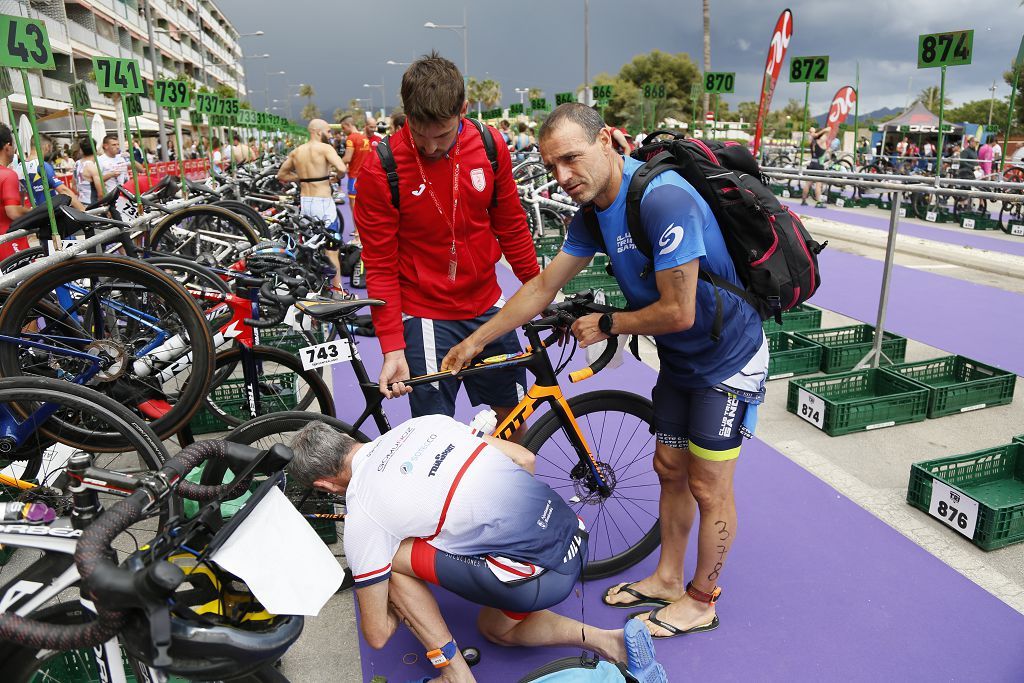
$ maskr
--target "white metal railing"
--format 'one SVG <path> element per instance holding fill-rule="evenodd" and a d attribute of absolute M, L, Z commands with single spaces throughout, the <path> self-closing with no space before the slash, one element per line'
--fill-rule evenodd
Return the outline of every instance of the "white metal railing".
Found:
<path fill-rule="evenodd" d="M 74 21 L 69 19 L 68 24 L 68 30 L 71 38 L 89 47 L 93 48 L 97 47 L 95 31 Z"/>

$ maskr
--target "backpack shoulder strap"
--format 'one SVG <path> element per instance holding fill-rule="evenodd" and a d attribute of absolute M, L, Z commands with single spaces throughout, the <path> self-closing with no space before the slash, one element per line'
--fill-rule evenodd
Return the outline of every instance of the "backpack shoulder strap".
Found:
<path fill-rule="evenodd" d="M 485 150 L 485 152 L 492 168 L 492 174 L 495 179 L 492 184 L 493 185 L 491 206 L 497 205 L 497 181 L 498 165 L 497 150 L 495 142 L 486 125 L 478 120 L 466 117 L 464 120 L 469 121 L 477 130 L 481 137 Z"/>
<path fill-rule="evenodd" d="M 591 201 L 582 205 L 580 210 L 582 211 L 584 225 L 588 233 L 595 242 L 600 248 L 599 250 L 607 254 L 608 252 L 601 230 L 599 220 L 596 213 L 596 209 Z"/>
<path fill-rule="evenodd" d="M 639 251 L 649 260 L 653 258 L 653 247 L 649 238 L 643 227 L 641 217 L 641 202 L 645 191 L 653 179 L 662 173 L 671 170 L 677 170 L 679 166 L 671 152 L 663 151 L 650 159 L 633 174 L 626 194 L 626 209 L 627 227 L 634 244 Z"/>
<path fill-rule="evenodd" d="M 399 180 L 396 163 L 390 148 L 390 135 L 379 142 L 376 148 L 376 152 L 380 160 L 382 168 L 385 171 L 391 195 L 391 201 L 396 211 L 400 209 Z"/>

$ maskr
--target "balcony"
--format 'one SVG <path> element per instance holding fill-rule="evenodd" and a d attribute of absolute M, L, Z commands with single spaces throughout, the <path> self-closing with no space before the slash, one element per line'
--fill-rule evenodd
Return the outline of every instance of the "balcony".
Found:
<path fill-rule="evenodd" d="M 41 77 L 41 91 L 37 93 L 33 84 L 33 93 L 52 100 L 70 102 L 70 96 L 68 84 L 58 80 L 46 77 Z"/>
<path fill-rule="evenodd" d="M 97 48 L 96 35 L 95 31 L 74 21 L 68 20 L 67 25 L 69 34 L 72 39 L 86 46 L 95 50 Z"/>

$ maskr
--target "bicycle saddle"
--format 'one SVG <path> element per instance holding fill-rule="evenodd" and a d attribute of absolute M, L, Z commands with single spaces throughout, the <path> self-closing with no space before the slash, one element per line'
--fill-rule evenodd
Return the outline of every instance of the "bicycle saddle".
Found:
<path fill-rule="evenodd" d="M 350 316 L 357 310 L 366 306 L 383 306 L 385 302 L 378 299 L 367 299 L 363 300 L 339 301 L 298 301 L 295 305 L 302 312 L 314 318 L 328 322 L 334 322 Z"/>
<path fill-rule="evenodd" d="M 120 191 L 119 187 L 115 185 L 116 186 L 101 198 L 91 204 L 87 205 L 86 209 L 89 210 L 104 206 L 110 203 L 116 198 Z"/>
<path fill-rule="evenodd" d="M 36 230 L 49 227 L 48 220 L 48 211 L 45 203 L 41 203 L 27 213 L 16 219 L 10 224 L 9 231 L 24 230 Z M 69 206 L 70 200 L 69 196 L 59 194 L 51 198 L 51 202 L 56 216 L 59 220 L 61 217 L 61 210 Z"/>

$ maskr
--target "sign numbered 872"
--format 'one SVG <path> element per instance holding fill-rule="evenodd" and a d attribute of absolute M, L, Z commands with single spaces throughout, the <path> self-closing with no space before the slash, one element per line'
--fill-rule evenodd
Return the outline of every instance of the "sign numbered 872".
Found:
<path fill-rule="evenodd" d="M 823 82 L 828 80 L 828 70 L 829 56 L 809 56 L 807 57 L 792 57 L 790 67 L 790 82 Z"/>
<path fill-rule="evenodd" d="M 973 30 L 963 30 L 950 32 L 920 35 L 918 45 L 918 68 L 925 68 L 946 66 L 967 65 L 971 63 L 973 51 Z"/>

